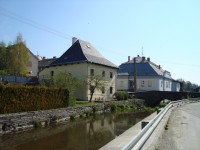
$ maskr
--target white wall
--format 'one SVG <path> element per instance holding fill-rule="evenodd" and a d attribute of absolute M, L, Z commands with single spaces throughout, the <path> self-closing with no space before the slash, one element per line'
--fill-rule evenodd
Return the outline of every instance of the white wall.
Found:
<path fill-rule="evenodd" d="M 27 71 L 31 73 L 30 76 L 37 76 L 38 74 L 38 59 L 37 59 L 29 52 L 28 51 L 28 56 L 29 58 L 27 66 Z"/>
<path fill-rule="evenodd" d="M 140 76 L 138 77 L 137 78 L 137 91 L 172 91 L 172 80 L 168 79 L 165 78 L 164 81 L 162 77 L 156 77 L 146 76 L 142 77 Z M 129 90 L 128 84 L 129 86 L 129 80 L 133 80 L 133 77 L 128 78 L 128 76 L 118 76 L 117 79 L 117 90 Z M 178 88 L 177 86 L 177 91 L 180 91 L 180 84 Z"/>
<path fill-rule="evenodd" d="M 150 78 L 144 77 L 138 77 L 137 80 L 137 90 L 140 91 L 151 91 L 153 90 L 158 91 L 160 90 L 159 85 L 159 80 L 161 79 L 157 78 L 149 77 Z"/>
<path fill-rule="evenodd" d="M 128 77 L 124 76 L 125 77 L 117 77 L 116 85 L 117 89 L 117 90 L 122 91 L 120 90 L 124 91 L 123 90 L 127 91 L 129 88 L 129 82 Z"/>

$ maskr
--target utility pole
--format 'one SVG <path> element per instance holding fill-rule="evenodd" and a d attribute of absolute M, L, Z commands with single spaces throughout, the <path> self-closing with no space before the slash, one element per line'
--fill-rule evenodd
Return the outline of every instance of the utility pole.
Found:
<path fill-rule="evenodd" d="M 137 85 L 136 72 L 136 58 L 134 56 L 134 92 L 138 91 L 137 90 Z"/>

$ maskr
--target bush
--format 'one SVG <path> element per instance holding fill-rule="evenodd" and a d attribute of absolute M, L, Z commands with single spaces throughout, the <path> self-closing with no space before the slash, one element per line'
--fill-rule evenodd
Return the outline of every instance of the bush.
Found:
<path fill-rule="evenodd" d="M 77 114 L 76 113 L 72 113 L 70 116 L 70 120 L 74 120 L 75 119 Z"/>
<path fill-rule="evenodd" d="M 80 113 L 79 117 L 82 118 L 84 117 L 84 114 L 82 113 Z"/>
<path fill-rule="evenodd" d="M 33 123 L 35 128 L 41 128 L 42 126 L 42 122 L 38 120 L 35 120 Z"/>
<path fill-rule="evenodd" d="M 128 98 L 128 93 L 126 92 L 116 92 L 115 95 L 116 99 L 119 100 L 127 100 Z"/>
<path fill-rule="evenodd" d="M 111 104 L 111 112 L 116 112 L 117 108 L 117 106 L 113 104 L 112 106 Z"/>
<path fill-rule="evenodd" d="M 61 108 L 67 106 L 68 106 L 68 99 L 69 95 L 67 90 L 65 90 L 57 88 L 35 87 L 29 86 L 8 86 L 0 85 L 0 114 L 7 113 L 12 113 L 29 111 L 33 111 L 50 109 Z"/>

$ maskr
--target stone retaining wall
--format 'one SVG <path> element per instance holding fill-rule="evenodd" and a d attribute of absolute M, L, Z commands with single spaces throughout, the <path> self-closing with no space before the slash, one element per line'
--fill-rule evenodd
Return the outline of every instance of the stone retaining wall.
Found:
<path fill-rule="evenodd" d="M 28 130 L 35 128 L 37 123 L 38 123 L 42 126 L 46 126 L 50 124 L 67 121 L 70 119 L 70 115 L 74 114 L 72 113 L 77 113 L 76 117 L 80 117 L 78 116 L 86 112 L 91 112 L 93 109 L 98 107 L 98 112 L 106 111 L 110 111 L 110 108 L 111 104 L 115 103 L 120 104 L 135 104 L 135 100 L 131 100 L 127 101 L 107 102 L 91 106 L 77 107 L 66 108 L 38 111 L 24 112 L 20 113 L 4 114 L 0 115 L 0 135 L 8 133 L 17 132 Z"/>
<path fill-rule="evenodd" d="M 6 114 L 0 115 L 0 134 L 5 134 L 5 133 L 21 131 L 28 130 L 34 128 L 37 123 L 41 124 L 43 126 L 48 125 L 52 123 L 60 122 L 69 120 L 72 113 L 76 113 L 78 115 L 86 111 L 91 111 L 93 106 L 86 106 L 88 107 L 83 107 L 67 108 L 55 109 L 39 111 L 35 111 L 19 113 Z"/>

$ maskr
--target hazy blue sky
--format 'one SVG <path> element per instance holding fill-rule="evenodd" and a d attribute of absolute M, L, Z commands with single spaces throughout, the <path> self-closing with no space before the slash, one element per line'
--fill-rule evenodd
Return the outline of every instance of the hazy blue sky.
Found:
<path fill-rule="evenodd" d="M 120 0 L 61 0 L 57 1 L 49 0 L 0 0 L 0 41 L 4 41 L 7 43 L 15 40 L 16 35 L 20 32 L 26 42 L 27 46 L 33 53 L 49 58 L 55 56 L 59 57 L 71 46 L 71 39 L 73 36 L 89 42 L 103 55 L 108 59 L 117 65 L 126 61 L 129 55 L 133 57 L 142 54 L 142 45 L 144 48 L 144 55 L 151 58 L 153 62 L 159 65 L 164 69 L 170 71 L 174 79 L 182 78 L 190 81 L 194 83 L 200 84 L 200 65 L 199 61 L 200 55 L 200 0 Z M 60 35 L 55 35 L 55 33 Z"/>

